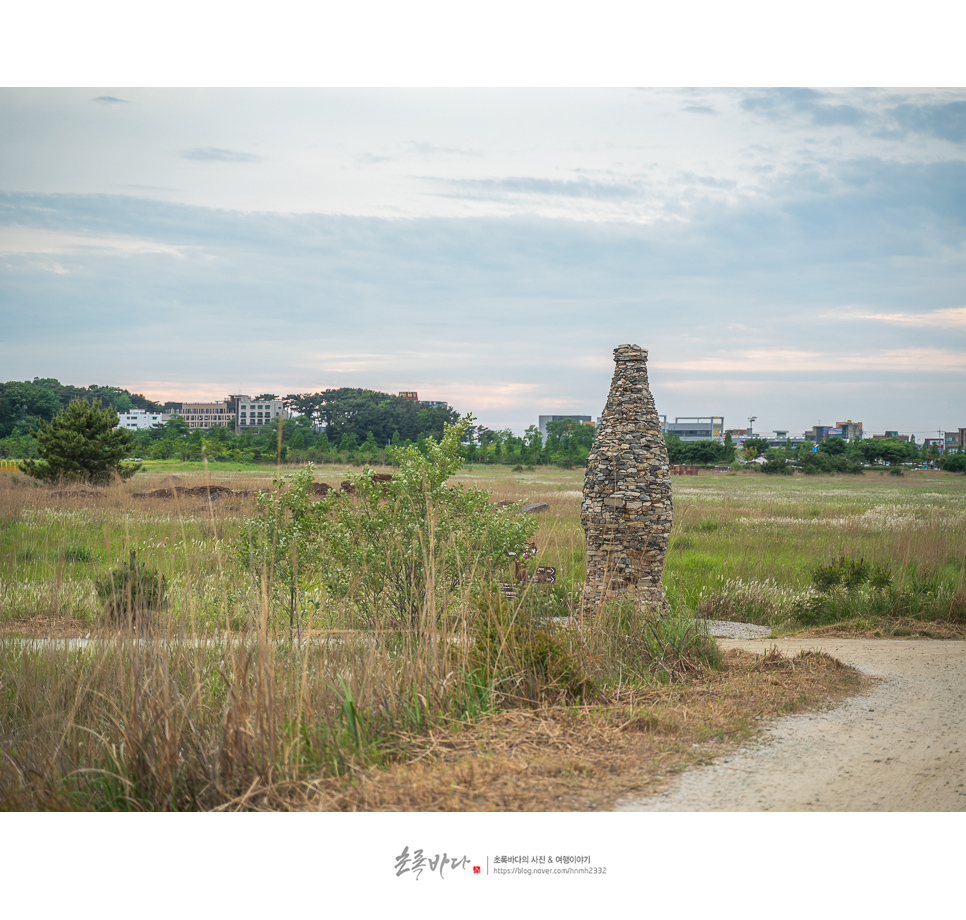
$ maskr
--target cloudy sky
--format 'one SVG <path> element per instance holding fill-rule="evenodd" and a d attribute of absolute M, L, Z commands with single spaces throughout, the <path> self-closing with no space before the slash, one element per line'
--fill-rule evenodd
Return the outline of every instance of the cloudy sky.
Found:
<path fill-rule="evenodd" d="M 160 400 L 357 386 L 445 400 L 492 428 L 522 429 L 548 413 L 600 414 L 609 387 L 612 348 L 628 341 L 648 348 L 651 386 L 660 413 L 670 416 L 724 415 L 727 427 L 801 430 L 846 419 L 863 420 L 867 434 L 895 428 L 924 438 L 966 422 L 966 91 L 920 89 L 313 89 L 128 89 L 0 89 L 0 379 L 55 377 L 68 384 L 117 384 Z"/>

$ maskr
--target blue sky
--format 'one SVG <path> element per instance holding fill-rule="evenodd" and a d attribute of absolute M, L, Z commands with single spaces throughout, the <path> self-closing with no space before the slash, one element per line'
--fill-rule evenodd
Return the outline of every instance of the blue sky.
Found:
<path fill-rule="evenodd" d="M 896 428 L 926 438 L 966 420 L 966 91 L 863 89 L 383 89 L 253 90 L 129 89 L 0 89 L 0 379 L 52 376 L 71 384 L 111 383 L 160 399 L 361 386 L 446 400 L 493 428 L 523 429 L 548 412 L 599 415 L 607 395 L 614 346 L 631 341 L 649 349 L 650 381 L 659 412 L 669 416 L 724 415 L 728 427 L 801 430 L 850 418 L 863 421 L 868 434 Z"/>

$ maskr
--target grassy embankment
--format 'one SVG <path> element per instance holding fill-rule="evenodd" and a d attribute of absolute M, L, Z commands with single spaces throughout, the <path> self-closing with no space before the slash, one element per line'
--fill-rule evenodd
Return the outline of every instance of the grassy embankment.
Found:
<path fill-rule="evenodd" d="M 303 631 L 325 636 L 325 641 L 288 642 L 287 620 L 272 604 L 266 585 L 245 573 L 230 550 L 253 506 L 252 499 L 135 498 L 166 484 L 167 468 L 93 496 L 56 496 L 19 476 L 0 475 L 0 620 L 6 633 L 99 634 L 95 580 L 134 551 L 166 575 L 169 604 L 156 626 L 168 643 L 104 642 L 69 652 L 48 647 L 25 650 L 14 638 L 0 640 L 3 808 L 186 808 L 320 805 L 335 808 L 585 808 L 605 805 L 620 793 L 652 787 L 676 769 L 707 755 L 706 743 L 745 738 L 759 715 L 793 710 L 856 687 L 856 677 L 820 659 L 715 662 L 714 650 L 683 616 L 656 636 L 638 622 L 587 624 L 582 632 L 514 629 L 514 608 L 491 603 L 473 625 L 467 617 L 417 638 L 395 630 L 340 631 L 361 624 L 321 602 L 303 607 Z M 902 478 L 767 479 L 757 475 L 675 479 L 675 526 L 665 579 L 678 614 L 694 606 L 708 615 L 795 628 L 798 616 L 859 611 L 839 628 L 898 633 L 962 634 L 966 529 L 966 479 L 938 473 Z M 539 590 L 522 606 L 564 613 L 583 577 L 583 536 L 579 523 L 581 472 L 544 469 L 530 473 L 476 467 L 455 478 L 493 490 L 493 500 L 550 502 L 536 539 L 544 562 L 558 568 L 558 587 Z M 816 567 L 841 557 L 864 559 L 890 574 L 890 585 L 841 587 L 819 596 L 809 585 Z M 248 492 L 270 486 L 272 471 L 211 469 L 183 477 L 182 486 L 210 481 Z M 495 646 L 497 661 L 480 662 L 469 649 Z M 646 643 L 619 640 L 627 634 L 647 634 Z M 454 608 L 473 607 L 465 595 Z"/>

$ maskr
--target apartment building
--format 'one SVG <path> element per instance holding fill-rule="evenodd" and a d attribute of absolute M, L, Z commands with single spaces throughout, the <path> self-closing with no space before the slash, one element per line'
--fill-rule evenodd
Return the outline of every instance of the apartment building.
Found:
<path fill-rule="evenodd" d="M 236 426 L 236 431 L 263 426 L 277 418 L 291 418 L 291 413 L 286 409 L 283 401 L 279 399 L 267 400 L 257 400 L 243 394 L 236 394 L 229 397 L 228 404 L 234 407 Z"/>
<path fill-rule="evenodd" d="M 227 402 L 221 402 L 199 402 L 165 403 L 166 407 L 171 406 L 171 414 L 183 417 L 191 429 L 197 429 L 208 430 L 214 427 L 225 427 L 233 416 Z"/>

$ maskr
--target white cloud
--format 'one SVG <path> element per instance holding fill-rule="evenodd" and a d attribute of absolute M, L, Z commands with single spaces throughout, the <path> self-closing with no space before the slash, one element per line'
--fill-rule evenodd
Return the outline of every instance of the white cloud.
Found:
<path fill-rule="evenodd" d="M 651 366 L 662 371 L 685 371 L 722 374 L 743 373 L 769 374 L 866 370 L 926 373 L 966 372 L 962 352 L 926 347 L 916 348 L 878 350 L 867 353 L 839 353 L 827 351 L 780 349 L 760 349 L 736 351 L 726 355 L 717 355 L 680 361 L 669 359 L 651 362 Z"/>
<path fill-rule="evenodd" d="M 0 227 L 0 254 L 26 254 L 49 255 L 100 251 L 124 255 L 165 254 L 179 257 L 183 256 L 182 248 L 161 243 L 151 240 L 112 235 L 108 236 L 81 234 L 13 225 Z M 50 270 L 62 273 L 67 271 L 59 266 Z"/>
<path fill-rule="evenodd" d="M 966 329 L 966 307 L 944 309 L 922 313 L 861 313 L 851 314 L 848 318 L 862 319 L 904 326 L 920 328 L 943 328 Z"/>

